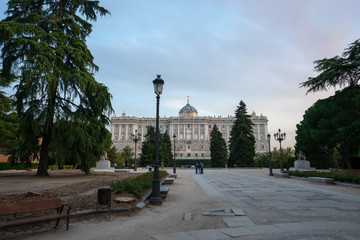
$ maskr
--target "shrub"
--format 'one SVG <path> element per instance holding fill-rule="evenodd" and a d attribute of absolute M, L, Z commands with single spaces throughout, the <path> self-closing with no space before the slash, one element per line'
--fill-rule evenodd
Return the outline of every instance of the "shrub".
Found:
<path fill-rule="evenodd" d="M 48 168 L 50 170 L 58 170 L 58 165 L 49 165 Z"/>
<path fill-rule="evenodd" d="M 133 194 L 136 197 L 140 198 L 143 191 L 152 187 L 153 173 L 154 172 L 149 172 L 144 174 L 143 174 L 135 178 L 132 178 L 126 179 L 122 181 L 110 184 L 110 187 L 116 194 L 126 192 Z M 159 171 L 159 175 L 161 179 L 162 178 L 169 174 L 165 171 Z"/>
<path fill-rule="evenodd" d="M 24 170 L 28 169 L 28 167 L 26 163 L 16 163 L 12 166 L 11 167 L 10 163 L 6 162 L 1 162 L 0 165 L 0 170 L 8 170 L 12 169 L 19 170 Z M 38 167 L 38 163 L 31 163 L 31 168 L 36 168 Z"/>

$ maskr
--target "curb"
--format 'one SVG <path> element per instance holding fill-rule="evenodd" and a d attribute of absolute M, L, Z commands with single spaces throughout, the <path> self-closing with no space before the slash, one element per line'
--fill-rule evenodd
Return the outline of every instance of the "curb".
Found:
<path fill-rule="evenodd" d="M 150 192 L 148 193 L 143 197 L 141 202 L 136 205 L 136 209 L 139 210 L 143 209 L 146 205 L 147 207 L 147 205 L 146 201 L 150 198 L 152 191 L 148 191 Z M 172 174 L 170 174 L 165 178 L 164 179 L 164 180 L 160 182 L 160 185 L 163 185 L 165 181 L 166 178 L 170 176 Z"/>

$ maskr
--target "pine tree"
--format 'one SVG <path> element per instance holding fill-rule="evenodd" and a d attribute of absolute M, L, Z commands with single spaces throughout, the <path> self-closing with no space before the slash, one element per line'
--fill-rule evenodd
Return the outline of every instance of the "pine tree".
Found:
<path fill-rule="evenodd" d="M 156 138 L 155 133 L 155 128 L 152 126 L 147 126 L 147 133 L 145 136 L 146 140 L 142 143 L 142 151 L 140 159 L 140 165 L 144 166 L 148 165 L 152 165 L 154 163 L 155 155 L 155 142 Z"/>
<path fill-rule="evenodd" d="M 230 150 L 228 164 L 229 167 L 235 167 L 233 166 L 242 167 L 247 167 L 254 166 L 255 146 L 255 139 L 252 128 L 253 124 L 250 117 L 247 113 L 246 104 L 242 101 L 241 101 L 235 112 L 235 116 L 236 120 L 235 121 L 232 129 L 230 133 L 229 150 Z"/>
<path fill-rule="evenodd" d="M 172 159 L 173 161 L 172 147 L 171 140 L 169 135 L 167 131 L 165 133 L 161 134 L 160 143 L 160 151 L 159 149 L 160 155 L 160 163 L 163 162 L 164 164 L 164 166 L 172 166 L 173 164 Z"/>
<path fill-rule="evenodd" d="M 227 156 L 228 154 L 226 146 L 226 142 L 221 133 L 215 124 L 211 132 L 210 137 L 211 135 L 210 143 L 210 147 L 211 157 L 212 167 L 225 167 L 225 166 L 227 162 Z"/>
<path fill-rule="evenodd" d="M 112 112 L 111 101 L 111 95 L 106 87 L 95 80 L 94 75 L 98 68 L 93 61 L 93 57 L 86 44 L 86 38 L 91 34 L 92 26 L 88 21 L 97 21 L 97 14 L 103 16 L 110 13 L 99 5 L 99 1 L 81 0 L 64 0 L 42 1 L 25 0 L 21 1 L 15 0 L 8 0 L 7 17 L 0 22 L 0 37 L 1 57 L 3 64 L 0 78 L 6 80 L 17 79 L 16 92 L 16 107 L 20 120 L 20 133 L 28 129 L 21 129 L 22 123 L 27 119 L 32 118 L 37 123 L 40 130 L 41 142 L 40 158 L 37 175 L 41 176 L 48 175 L 47 170 L 49 159 L 49 149 L 54 129 L 54 123 L 59 120 L 75 122 L 79 131 L 85 128 L 87 132 L 82 134 L 84 144 L 77 144 L 86 147 L 82 150 L 91 153 L 98 159 L 104 150 L 102 143 L 98 143 L 96 137 L 103 133 L 105 127 L 109 122 L 108 115 Z M 88 166 L 85 159 L 83 159 L 85 170 Z"/>

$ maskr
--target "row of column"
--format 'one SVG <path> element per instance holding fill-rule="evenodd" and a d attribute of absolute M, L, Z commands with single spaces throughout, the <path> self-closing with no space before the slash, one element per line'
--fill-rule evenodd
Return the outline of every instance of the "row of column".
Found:
<path fill-rule="evenodd" d="M 176 140 L 195 140 L 195 135 L 196 133 L 198 137 L 196 140 L 207 140 L 208 138 L 208 125 L 206 124 L 170 124 L 169 131 L 170 136 L 172 137 L 174 134 L 175 132 L 176 136 Z M 204 139 L 201 139 L 201 125 L 204 125 L 204 129 L 203 133 Z M 189 139 L 187 139 L 188 129 L 189 129 L 191 129 L 191 138 Z M 182 132 L 180 130 L 180 126 L 184 127 L 183 128 Z M 195 125 L 196 127 L 197 125 L 197 130 L 195 134 Z M 191 127 L 189 128 L 188 127 L 188 125 L 191 125 Z M 181 139 L 181 135 L 182 133 L 182 138 Z M 175 128 L 176 125 L 176 130 Z"/>
<path fill-rule="evenodd" d="M 191 138 L 187 139 L 188 129 L 188 124 L 170 124 L 169 129 L 169 134 L 171 139 L 175 132 L 176 136 L 176 140 L 203 140 L 209 140 L 209 124 L 203 124 L 190 124 L 191 133 Z M 141 140 L 143 140 L 145 135 L 146 127 L 145 125 L 127 124 L 112 124 L 112 139 L 116 139 L 115 138 L 117 134 L 118 140 L 132 140 L 128 137 L 132 134 L 136 134 L 135 133 L 136 128 L 141 135 Z M 230 137 L 230 125 L 224 125 L 226 126 L 224 139 L 228 141 Z M 201 128 L 201 125 L 204 125 L 204 130 L 202 135 Z M 182 133 L 180 132 L 180 126 L 184 127 Z M 219 125 L 219 129 L 222 133 L 222 124 L 221 127 Z M 133 125 L 131 131 L 129 125 Z M 197 139 L 195 139 L 195 133 L 198 136 Z M 125 132 L 123 129 L 123 125 L 125 125 Z M 195 126 L 197 126 L 197 131 L 195 132 Z M 116 126 L 118 126 L 118 130 L 116 132 Z M 204 139 L 200 139 L 203 134 Z M 180 139 L 180 135 L 182 134 L 182 139 Z M 123 132 L 125 139 L 123 139 Z M 177 127 L 175 130 L 175 125 Z"/>

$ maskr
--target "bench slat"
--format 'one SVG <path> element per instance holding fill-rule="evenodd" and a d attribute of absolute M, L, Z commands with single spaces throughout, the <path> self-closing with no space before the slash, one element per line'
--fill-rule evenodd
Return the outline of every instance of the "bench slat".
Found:
<path fill-rule="evenodd" d="M 61 219 L 69 217 L 71 215 L 64 214 L 58 215 L 60 214 L 54 214 L 52 215 L 42 216 L 34 218 L 24 219 L 2 223 L 0 225 L 0 229 L 10 227 L 23 225 L 27 224 L 36 223 L 53 220 Z"/>
<path fill-rule="evenodd" d="M 15 203 L 8 203 L 0 204 L 0 216 L 9 215 L 19 213 L 24 213 L 38 211 L 46 210 L 51 209 L 55 209 L 61 207 L 61 200 L 59 199 L 52 199 L 50 200 L 41 200 L 29 202 Z"/>

